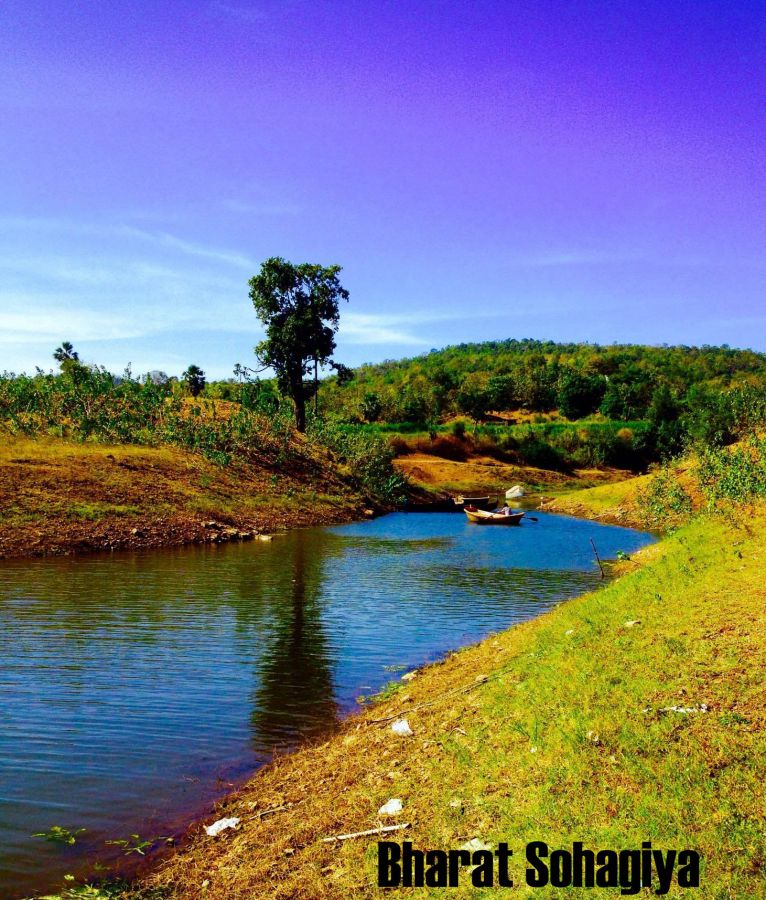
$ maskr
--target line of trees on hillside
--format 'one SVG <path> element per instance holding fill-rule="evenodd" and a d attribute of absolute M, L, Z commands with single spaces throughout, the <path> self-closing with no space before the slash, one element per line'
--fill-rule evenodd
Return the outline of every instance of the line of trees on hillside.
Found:
<path fill-rule="evenodd" d="M 708 447 L 724 446 L 766 421 L 766 354 L 718 347 L 569 344 L 517 339 L 451 346 L 411 359 L 362 366 L 353 372 L 333 358 L 342 302 L 350 296 L 339 280 L 340 265 L 295 264 L 272 256 L 249 282 L 249 297 L 265 331 L 264 339 L 254 348 L 257 366 L 235 365 L 234 378 L 210 383 L 200 367 L 192 364 L 178 379 L 156 371 L 136 380 L 129 371 L 117 379 L 101 367 L 84 364 L 70 342 L 63 342 L 54 353 L 61 373 L 0 377 L 0 423 L 17 430 L 53 429 L 82 438 L 180 441 L 226 459 L 245 448 L 244 434 L 255 440 L 255 416 L 277 424 L 292 419 L 298 432 L 309 432 L 348 459 L 354 426 L 429 431 L 432 441 L 449 426 L 457 440 L 465 440 L 465 419 L 473 422 L 473 437 L 484 427 L 482 439 L 517 461 L 550 466 L 609 464 L 639 468 L 654 460 L 671 457 L 695 442 Z M 222 417 L 229 424 L 212 426 L 201 406 L 183 407 L 183 399 L 232 401 L 237 407 Z M 520 423 L 528 430 L 502 433 L 490 430 L 491 423 Z M 561 423 L 578 423 L 562 432 Z M 320 372 L 336 373 L 320 381 Z"/>
<path fill-rule="evenodd" d="M 752 417 L 766 389 L 766 355 L 722 347 L 684 347 L 602 346 L 587 344 L 562 344 L 513 340 L 451 347 L 413 359 L 361 366 L 351 384 L 341 386 L 330 380 L 322 389 L 324 408 L 347 421 L 418 424 L 424 426 L 461 415 L 476 422 L 491 421 L 496 412 L 552 413 L 573 421 L 596 415 L 615 422 L 649 421 L 661 429 L 664 452 L 673 452 L 685 433 L 711 443 L 725 443 Z"/>

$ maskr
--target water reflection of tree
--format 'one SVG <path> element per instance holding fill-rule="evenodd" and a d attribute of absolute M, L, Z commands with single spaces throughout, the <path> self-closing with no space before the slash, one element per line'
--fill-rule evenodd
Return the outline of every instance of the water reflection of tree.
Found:
<path fill-rule="evenodd" d="M 323 556 L 320 548 L 312 545 L 297 535 L 280 555 L 284 592 L 272 609 L 272 641 L 259 660 L 257 686 L 253 694 L 252 741 L 257 753 L 269 753 L 272 749 L 294 743 L 299 738 L 316 736 L 336 722 L 338 717 L 338 708 L 333 692 L 331 651 L 323 628 L 321 596 Z"/>

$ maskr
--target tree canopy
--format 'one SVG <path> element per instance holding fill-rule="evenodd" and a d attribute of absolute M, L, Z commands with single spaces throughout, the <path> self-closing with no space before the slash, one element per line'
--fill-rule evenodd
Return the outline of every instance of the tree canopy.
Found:
<path fill-rule="evenodd" d="M 337 277 L 342 268 L 336 264 L 328 267 L 310 263 L 294 264 L 279 257 L 273 257 L 262 263 L 260 273 L 249 280 L 249 294 L 258 317 L 265 327 L 267 337 L 254 348 L 260 364 L 274 371 L 280 391 L 291 398 L 295 408 L 296 426 L 300 432 L 306 429 L 306 400 L 317 392 L 319 367 L 329 366 L 338 369 L 339 365 L 332 360 L 339 323 L 339 300 L 348 300 L 349 295 Z M 303 378 L 313 370 L 313 381 L 307 384 Z"/>
<path fill-rule="evenodd" d="M 205 373 L 198 365 L 191 364 L 183 374 L 182 379 L 186 385 L 192 397 L 197 397 L 204 389 L 206 385 L 206 378 Z"/>

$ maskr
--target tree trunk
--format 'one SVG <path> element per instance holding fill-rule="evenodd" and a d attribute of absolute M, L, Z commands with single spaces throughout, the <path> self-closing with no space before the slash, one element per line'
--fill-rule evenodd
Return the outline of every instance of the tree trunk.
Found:
<path fill-rule="evenodd" d="M 306 418 L 305 399 L 302 382 L 294 393 L 293 398 L 295 407 L 296 427 L 300 433 L 305 433 L 306 427 Z"/>

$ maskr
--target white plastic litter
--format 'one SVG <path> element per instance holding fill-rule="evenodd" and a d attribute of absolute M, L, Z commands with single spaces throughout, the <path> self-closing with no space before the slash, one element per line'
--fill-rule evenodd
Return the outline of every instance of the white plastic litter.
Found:
<path fill-rule="evenodd" d="M 399 719 L 394 721 L 391 727 L 393 733 L 399 736 L 413 736 L 414 733 L 406 719 Z"/>
<path fill-rule="evenodd" d="M 708 712 L 708 706 L 704 703 L 696 707 L 687 707 L 671 706 L 660 709 L 660 712 L 673 712 L 681 714 L 687 714 L 701 712 L 703 713 Z"/>
<path fill-rule="evenodd" d="M 379 815 L 384 816 L 392 816 L 397 815 L 403 811 L 403 805 L 401 800 L 397 798 L 392 798 L 387 803 L 380 807 L 379 811 Z"/>
<path fill-rule="evenodd" d="M 215 822 L 209 826 L 205 826 L 205 830 L 208 835 L 214 837 L 218 835 L 225 830 L 236 828 L 240 821 L 240 819 L 235 817 L 223 818 Z"/>

